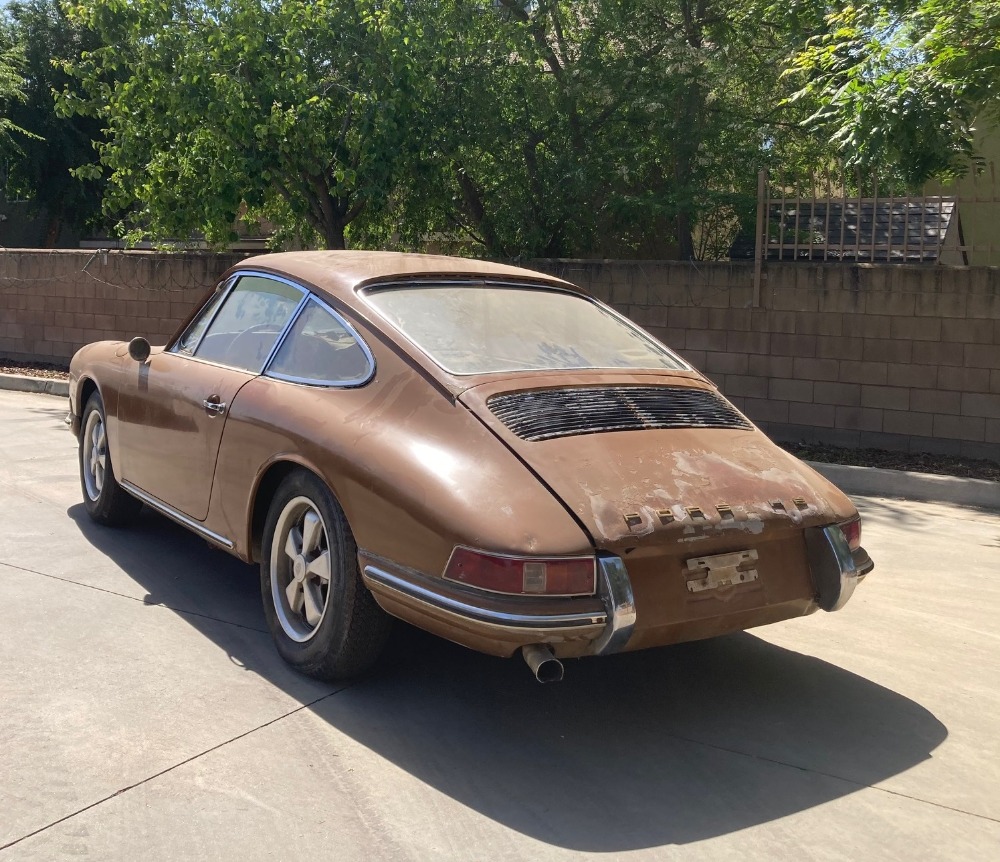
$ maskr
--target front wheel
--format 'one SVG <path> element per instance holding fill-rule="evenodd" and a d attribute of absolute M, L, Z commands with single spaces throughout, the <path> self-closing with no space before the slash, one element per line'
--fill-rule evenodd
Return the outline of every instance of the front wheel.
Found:
<path fill-rule="evenodd" d="M 323 680 L 344 679 L 362 674 L 377 661 L 385 644 L 392 621 L 378 605 L 361 580 L 357 558 L 357 548 L 344 513 L 325 485 L 311 473 L 299 470 L 285 478 L 272 501 L 266 521 L 260 568 L 262 596 L 266 618 L 279 654 L 297 670 Z"/>
<path fill-rule="evenodd" d="M 141 502 L 131 496 L 121 488 L 115 477 L 108 444 L 106 416 L 101 396 L 95 392 L 89 398 L 83 412 L 81 423 L 82 429 L 79 448 L 79 462 L 84 505 L 88 514 L 95 522 L 108 526 L 116 526 L 128 523 L 135 518 L 142 506 Z"/>

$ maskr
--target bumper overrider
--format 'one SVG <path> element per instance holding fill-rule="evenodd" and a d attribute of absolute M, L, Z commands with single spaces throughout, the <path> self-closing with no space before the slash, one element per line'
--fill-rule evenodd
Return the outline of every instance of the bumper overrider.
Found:
<path fill-rule="evenodd" d="M 380 605 L 389 613 L 450 640 L 493 655 L 508 656 L 530 644 L 547 644 L 558 658 L 613 654 L 625 649 L 636 625 L 636 603 L 626 566 L 620 557 L 609 553 L 597 554 L 598 595 L 569 598 L 503 595 L 472 588 L 438 577 L 431 577 L 364 550 L 359 554 L 364 581 Z M 815 606 L 827 611 L 839 610 L 847 603 L 857 583 L 875 566 L 862 547 L 852 551 L 838 525 L 806 529 L 805 535 Z"/>

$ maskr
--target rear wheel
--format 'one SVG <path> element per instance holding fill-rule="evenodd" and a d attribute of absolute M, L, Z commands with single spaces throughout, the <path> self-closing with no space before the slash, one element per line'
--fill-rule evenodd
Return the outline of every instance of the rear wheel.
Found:
<path fill-rule="evenodd" d="M 96 391 L 89 398 L 83 412 L 81 423 L 82 428 L 79 450 L 79 462 L 84 505 L 89 515 L 95 522 L 108 526 L 122 525 L 132 521 L 141 509 L 142 503 L 123 490 L 115 478 L 107 437 L 106 415 L 101 397 Z"/>
<path fill-rule="evenodd" d="M 282 482 L 271 504 L 265 526 L 261 565 L 261 586 L 265 615 L 279 654 L 297 670 L 323 680 L 350 678 L 366 671 L 377 661 L 385 645 L 391 621 L 363 584 L 358 567 L 357 548 L 344 513 L 326 486 L 310 472 L 296 471 Z"/>

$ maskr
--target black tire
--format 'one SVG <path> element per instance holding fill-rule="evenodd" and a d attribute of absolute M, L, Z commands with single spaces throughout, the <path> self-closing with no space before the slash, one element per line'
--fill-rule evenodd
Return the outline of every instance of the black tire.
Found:
<path fill-rule="evenodd" d="M 356 543 L 341 507 L 323 482 L 306 470 L 297 470 L 281 483 L 270 505 L 264 529 L 260 567 L 261 589 L 265 616 L 281 658 L 304 674 L 327 681 L 345 679 L 361 675 L 372 667 L 382 654 L 391 628 L 391 618 L 380 608 L 362 581 L 359 570 Z M 329 576 L 324 589 L 323 571 Z"/>
<path fill-rule="evenodd" d="M 79 461 L 81 485 L 85 509 L 92 520 L 106 526 L 120 526 L 133 522 L 144 504 L 123 490 L 116 479 L 106 436 L 106 416 L 101 396 L 96 392 L 89 397 L 83 411 L 79 444 Z"/>

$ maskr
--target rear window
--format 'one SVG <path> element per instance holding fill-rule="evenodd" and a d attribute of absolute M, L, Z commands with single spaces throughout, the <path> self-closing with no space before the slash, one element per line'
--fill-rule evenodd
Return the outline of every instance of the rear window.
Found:
<path fill-rule="evenodd" d="M 422 285 L 373 289 L 366 294 L 369 302 L 444 369 L 453 374 L 474 374 L 509 371 L 591 369 L 688 369 L 686 363 L 636 327 L 610 313 L 586 297 L 564 291 L 488 285 L 450 286 Z"/>

